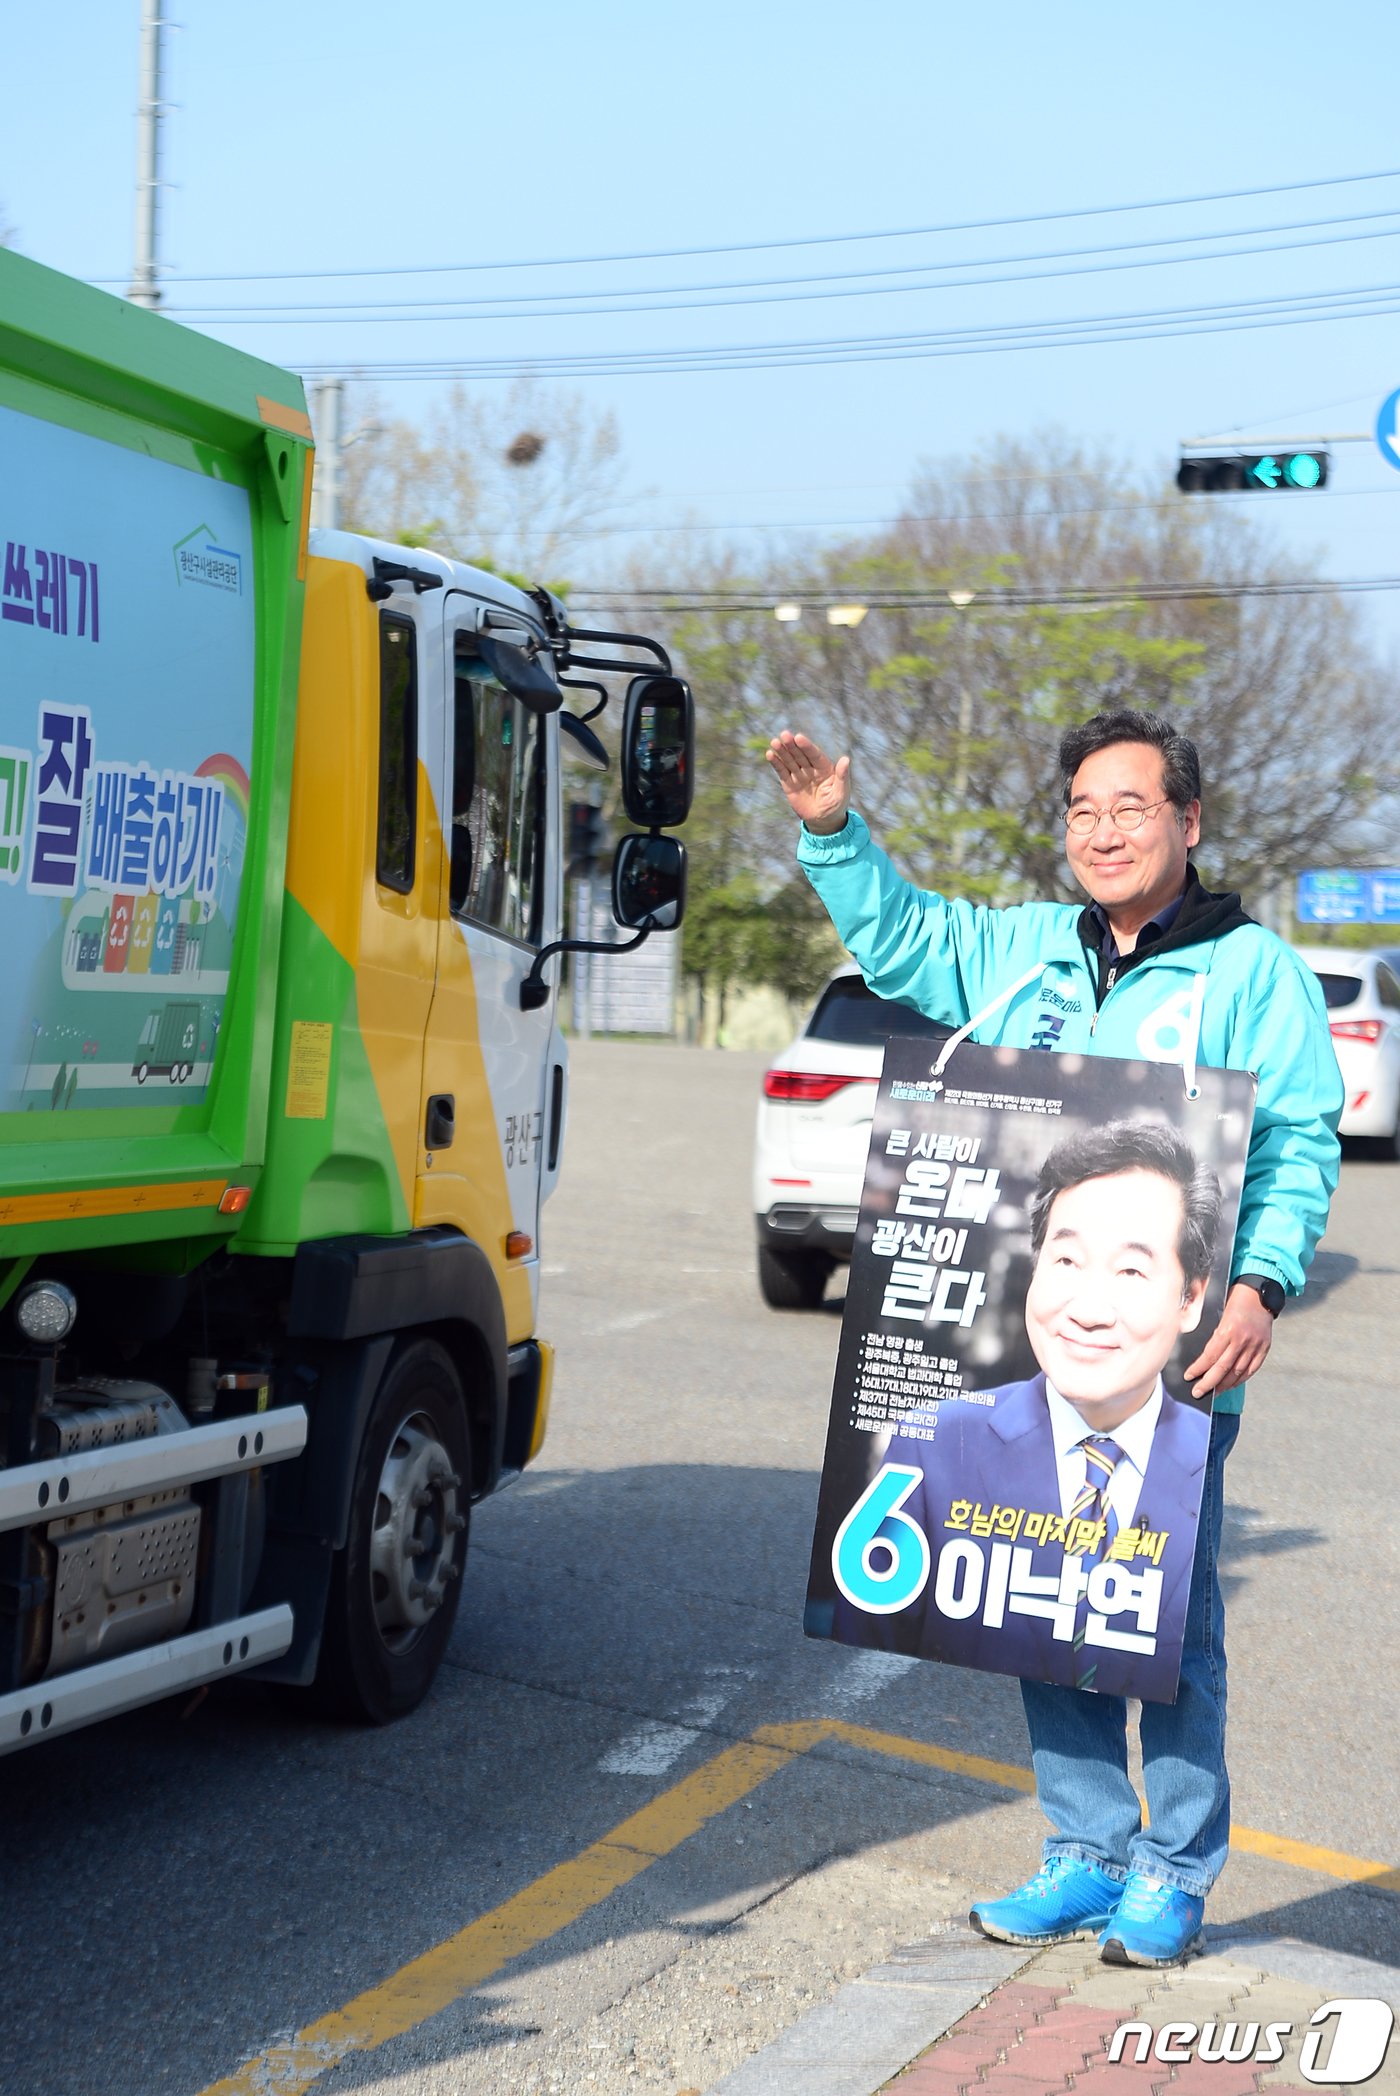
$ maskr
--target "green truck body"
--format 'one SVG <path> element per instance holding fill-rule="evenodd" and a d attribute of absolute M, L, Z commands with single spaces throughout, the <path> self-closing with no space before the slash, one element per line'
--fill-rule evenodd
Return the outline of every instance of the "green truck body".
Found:
<path fill-rule="evenodd" d="M 0 250 L 0 1327 L 0 1753 L 231 1672 L 258 1670 L 374 1721 L 408 1711 L 427 1690 L 453 1627 L 472 1507 L 536 1456 L 546 1427 L 553 1353 L 537 1332 L 539 1213 L 560 1168 L 568 1065 L 544 962 L 563 926 L 560 674 L 576 661 L 635 672 L 634 641 L 619 635 L 608 658 L 577 658 L 563 605 L 434 554 L 308 529 L 313 435 L 296 377 Z M 655 704 L 628 703 L 624 774 L 669 765 L 670 812 L 691 748 L 690 695 L 667 676 Z M 679 921 L 684 855 L 655 828 L 634 863 L 670 864 Z M 651 749 L 661 718 L 675 723 L 675 748 Z"/>

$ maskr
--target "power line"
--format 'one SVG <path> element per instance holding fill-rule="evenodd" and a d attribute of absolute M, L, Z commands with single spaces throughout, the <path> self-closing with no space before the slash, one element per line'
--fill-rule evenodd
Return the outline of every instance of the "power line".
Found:
<path fill-rule="evenodd" d="M 930 285 L 870 284 L 863 290 L 814 291 L 773 298 L 704 298 L 689 302 L 612 306 L 584 302 L 637 297 L 639 287 L 550 293 L 567 304 L 542 308 L 539 293 L 500 294 L 468 301 L 463 298 L 272 303 L 238 306 L 181 306 L 176 309 L 184 318 L 250 321 L 288 318 L 319 323 L 327 319 L 355 320 L 382 315 L 405 320 L 495 317 L 520 318 L 559 317 L 581 312 L 622 313 L 699 310 L 719 306 L 804 302 L 807 298 L 880 295 L 906 290 L 953 288 L 1099 273 L 1089 269 L 1068 269 Z M 874 278 L 921 276 L 953 269 L 1006 269 L 1014 265 L 1141 253 L 1146 250 L 1214 243 L 1337 226 L 1354 226 L 1397 217 L 1400 205 L 1382 210 L 1279 224 L 1190 233 L 1090 247 L 913 264 L 817 275 L 645 287 L 649 300 L 679 301 L 689 293 L 790 289 L 795 286 L 853 285 Z M 1392 225 L 1328 240 L 1278 243 L 1270 246 L 1121 262 L 1111 266 L 1121 269 L 1154 267 L 1166 262 L 1208 261 L 1342 244 L 1360 239 L 1393 237 L 1400 228 Z"/>
<path fill-rule="evenodd" d="M 959 616 L 1028 608 L 1079 608 L 1196 601 L 1235 601 L 1400 591 L 1400 575 L 1327 580 L 1319 578 L 1210 584 L 1132 582 L 1114 585 L 1033 589 L 991 589 L 977 592 L 975 602 L 960 609 Z M 803 585 L 766 590 L 675 591 L 641 588 L 580 591 L 582 602 L 602 608 L 627 607 L 654 612 L 718 612 L 772 614 L 775 602 L 788 602 L 819 610 L 832 603 L 840 583 L 819 589 Z M 886 591 L 850 586 L 867 610 L 936 611 L 947 616 L 951 608 L 947 591 Z"/>
<path fill-rule="evenodd" d="M 577 267 L 616 263 L 681 259 L 931 236 L 1159 210 L 1356 185 L 1400 178 L 1400 168 L 1215 192 L 1198 193 L 1126 203 L 1070 208 L 1029 214 L 853 233 L 794 236 L 752 242 L 545 257 L 423 265 L 396 264 L 348 269 L 291 270 L 213 274 L 178 274 L 167 281 L 186 283 L 236 283 L 359 279 L 373 277 L 493 272 L 517 269 Z M 96 278 L 98 283 L 117 283 L 118 279 Z"/>
<path fill-rule="evenodd" d="M 326 312 L 313 309 L 170 309 L 188 319 L 199 319 L 206 325 L 273 326 L 450 324 L 463 321 L 601 317 L 778 305 L 1038 282 L 1305 251 L 1398 237 L 1400 226 L 1390 225 L 1368 231 L 1216 250 L 1210 253 L 1175 254 L 1004 274 L 946 278 L 933 283 L 868 285 L 859 290 L 833 289 L 737 297 L 655 300 L 585 307 L 542 306 L 501 310 L 494 306 L 467 307 L 453 300 L 454 311 L 361 309 Z M 962 265 L 930 265 L 945 269 Z"/>
<path fill-rule="evenodd" d="M 404 380 L 501 377 L 526 372 L 553 377 L 786 368 L 930 358 L 1044 347 L 1081 347 L 1097 342 L 1174 339 L 1186 336 L 1375 316 L 1400 310 L 1400 284 L 1383 284 L 1300 295 L 1290 294 L 1209 305 L 1151 309 L 1041 321 L 999 323 L 905 334 L 801 339 L 773 344 L 744 343 L 655 350 L 585 351 L 558 354 L 307 363 L 309 375 L 374 376 Z"/>
<path fill-rule="evenodd" d="M 944 514 L 927 514 L 908 511 L 881 517 L 661 523 L 649 522 L 581 528 L 569 533 L 570 538 L 592 539 L 625 536 L 645 537 L 730 532 L 834 529 L 852 531 L 914 525 L 1007 525 L 1021 522 L 1052 523 L 1062 519 L 1181 512 L 1182 497 L 1161 500 L 1058 507 L 1052 510 L 1018 512 L 966 510 Z M 1400 497 L 1399 486 L 1364 489 L 1325 489 L 1327 502 L 1361 497 Z M 1236 508 L 1256 503 L 1258 497 L 1247 491 L 1236 494 L 1220 493 L 1213 498 L 1217 506 Z M 556 537 L 556 527 L 517 528 L 516 537 Z"/>

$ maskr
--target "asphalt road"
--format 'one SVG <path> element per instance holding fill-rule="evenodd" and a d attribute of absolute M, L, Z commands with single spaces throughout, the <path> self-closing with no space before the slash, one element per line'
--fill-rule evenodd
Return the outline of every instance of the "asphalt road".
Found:
<path fill-rule="evenodd" d="M 414 1719 L 377 1733 L 319 1724 L 268 1691 L 233 1684 L 188 1711 L 171 1704 L 7 1760 L 0 1781 L 4 1997 L 0 2086 L 10 2096 L 384 2092 L 703 2091 L 843 1979 L 1033 1867 L 1042 1824 L 1031 1799 L 969 1759 L 1025 1768 L 1026 1746 L 1014 1683 L 804 1641 L 799 1620 L 840 1312 L 772 1314 L 753 1286 L 748 1157 L 761 1057 L 596 1041 L 576 1046 L 566 1179 L 546 1214 L 543 1330 L 560 1348 L 552 1427 L 531 1476 L 477 1513 L 462 1616 L 438 1688 Z M 1349 1158 L 1309 1298 L 1285 1316 L 1230 1467 L 1231 1754 L 1237 1821 L 1258 1840 L 1232 1858 L 1207 1917 L 1400 1964 L 1400 1897 L 1350 1882 L 1347 1858 L 1400 1863 L 1395 1706 L 1400 1166 Z"/>

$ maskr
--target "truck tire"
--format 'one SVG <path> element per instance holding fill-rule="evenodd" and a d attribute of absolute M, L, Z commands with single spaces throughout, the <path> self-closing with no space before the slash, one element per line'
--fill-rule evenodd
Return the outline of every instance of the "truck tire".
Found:
<path fill-rule="evenodd" d="M 813 1309 L 821 1304 L 831 1261 L 822 1251 L 798 1250 L 779 1252 L 764 1244 L 758 1247 L 758 1275 L 760 1291 L 766 1304 L 777 1309 Z"/>
<path fill-rule="evenodd" d="M 467 1418 L 460 1380 L 447 1352 L 433 1340 L 407 1341 L 392 1358 L 368 1414 L 356 1468 L 346 1546 L 334 1559 L 315 1688 L 318 1702 L 341 1715 L 381 1725 L 414 1709 L 428 1691 L 453 1630 L 467 1548 L 472 1466 Z"/>

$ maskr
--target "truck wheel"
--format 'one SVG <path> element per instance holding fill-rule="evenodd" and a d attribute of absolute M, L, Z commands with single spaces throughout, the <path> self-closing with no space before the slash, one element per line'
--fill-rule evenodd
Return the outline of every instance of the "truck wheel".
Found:
<path fill-rule="evenodd" d="M 149 1074 L 149 1065 L 143 1061 L 134 1072 L 138 1085 L 144 1085 Z"/>
<path fill-rule="evenodd" d="M 778 1252 L 765 1244 L 758 1247 L 758 1274 L 760 1290 L 764 1300 L 770 1307 L 781 1309 L 811 1309 L 820 1306 L 831 1262 L 825 1253 L 807 1250 Z"/>
<path fill-rule="evenodd" d="M 430 1687 L 453 1629 L 467 1547 L 471 1483 L 468 1429 L 462 1389 L 450 1357 L 437 1342 L 419 1341 L 408 1344 L 393 1358 L 371 1408 L 357 1463 L 346 1546 L 334 1559 L 316 1686 L 320 1702 L 344 1715 L 382 1724 L 413 1710 Z"/>

